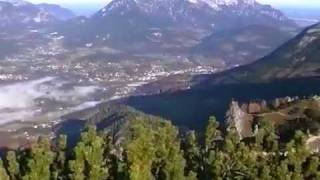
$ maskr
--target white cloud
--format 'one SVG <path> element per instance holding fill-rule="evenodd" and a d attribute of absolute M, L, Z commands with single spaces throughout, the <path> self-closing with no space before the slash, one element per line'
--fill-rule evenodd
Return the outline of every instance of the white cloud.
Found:
<path fill-rule="evenodd" d="M 35 117 L 43 115 L 42 108 L 49 108 L 51 113 L 60 113 L 60 111 L 57 112 L 55 109 L 50 109 L 52 105 L 50 101 L 60 103 L 67 107 L 68 110 L 76 110 L 80 109 L 84 107 L 88 107 L 98 102 L 92 102 L 90 96 L 100 89 L 99 87 L 93 86 L 79 86 L 73 85 L 73 83 L 68 81 L 64 81 L 58 78 L 54 77 L 46 77 L 41 79 L 29 81 L 20 82 L 0 87 L 0 125 L 13 121 L 18 120 L 31 120 Z M 40 100 L 46 100 L 49 102 L 43 101 L 41 102 Z"/>

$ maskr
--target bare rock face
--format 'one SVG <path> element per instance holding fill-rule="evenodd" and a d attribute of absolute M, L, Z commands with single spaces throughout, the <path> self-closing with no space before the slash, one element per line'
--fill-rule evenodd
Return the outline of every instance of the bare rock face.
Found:
<path fill-rule="evenodd" d="M 280 99 L 276 98 L 278 99 L 275 99 L 272 103 L 272 105 L 274 109 L 278 109 L 281 105 Z"/>
<path fill-rule="evenodd" d="M 268 111 L 269 108 L 267 103 L 264 99 L 261 103 L 261 111 L 263 112 Z"/>
<path fill-rule="evenodd" d="M 227 122 L 229 125 L 229 127 L 233 127 L 237 129 L 240 139 L 244 139 L 243 138 L 252 136 L 253 132 L 252 127 L 253 116 L 247 113 L 241 109 L 237 101 L 232 101 L 231 105 L 230 103 L 230 108 L 226 115 Z"/>
<path fill-rule="evenodd" d="M 241 106 L 241 110 L 245 112 L 248 112 L 248 106 L 250 106 L 246 103 L 243 103 Z"/>
<path fill-rule="evenodd" d="M 249 103 L 248 108 L 248 113 L 251 114 L 256 114 L 261 112 L 262 111 L 262 107 L 261 104 L 255 102 L 253 103 Z"/>
<path fill-rule="evenodd" d="M 307 140 L 306 144 L 309 150 L 310 150 L 315 153 L 319 153 L 320 151 L 320 136 L 313 136 L 311 137 Z"/>

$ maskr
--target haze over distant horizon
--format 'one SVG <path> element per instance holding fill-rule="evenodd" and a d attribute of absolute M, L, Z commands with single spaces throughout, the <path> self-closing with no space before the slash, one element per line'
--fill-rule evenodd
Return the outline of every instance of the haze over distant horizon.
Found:
<path fill-rule="evenodd" d="M 320 9 L 320 1 L 318 0 L 310 0 L 306 1 L 296 0 L 280 0 L 282 1 L 276 0 L 257 0 L 257 1 L 265 4 L 269 4 L 278 7 L 314 7 L 312 8 L 319 7 Z M 78 5 L 86 5 L 99 6 L 103 6 L 112 0 L 30 0 L 31 2 L 36 3 L 52 3 L 57 4 L 70 6 L 71 5 L 75 6 Z"/>

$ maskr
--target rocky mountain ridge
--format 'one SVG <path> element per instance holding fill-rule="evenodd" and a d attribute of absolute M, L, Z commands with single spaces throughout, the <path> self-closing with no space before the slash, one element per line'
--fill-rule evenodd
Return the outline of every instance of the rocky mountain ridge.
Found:
<path fill-rule="evenodd" d="M 65 20 L 74 17 L 73 13 L 69 10 L 56 5 L 46 4 L 33 4 L 29 2 L 21 0 L 0 0 L 0 29 L 4 32 L 9 32 L 22 30 L 27 29 L 31 29 L 37 27 L 55 23 L 58 21 Z"/>

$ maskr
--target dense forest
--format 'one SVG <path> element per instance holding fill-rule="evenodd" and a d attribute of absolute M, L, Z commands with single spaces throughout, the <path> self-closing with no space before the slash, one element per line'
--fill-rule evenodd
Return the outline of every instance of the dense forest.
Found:
<path fill-rule="evenodd" d="M 206 129 L 202 134 L 194 131 L 184 131 L 180 130 L 168 121 L 138 117 L 134 119 L 121 141 L 115 141 L 113 136 L 103 131 L 98 131 L 95 126 L 88 125 L 82 133 L 77 145 L 71 149 L 67 147 L 67 136 L 62 135 L 55 140 L 44 137 L 39 138 L 38 142 L 27 148 L 7 152 L 0 162 L 0 180 L 87 180 L 97 180 L 130 179 L 134 180 L 167 179 L 178 180 L 191 179 L 260 179 L 264 180 L 275 179 L 283 180 L 320 179 L 319 155 L 308 150 L 305 144 L 307 135 L 301 131 L 297 131 L 294 136 L 287 142 L 281 141 L 273 124 L 268 121 L 260 121 L 254 136 L 248 138 L 240 139 L 239 134 L 234 127 L 221 128 L 215 117 L 209 119 Z"/>

